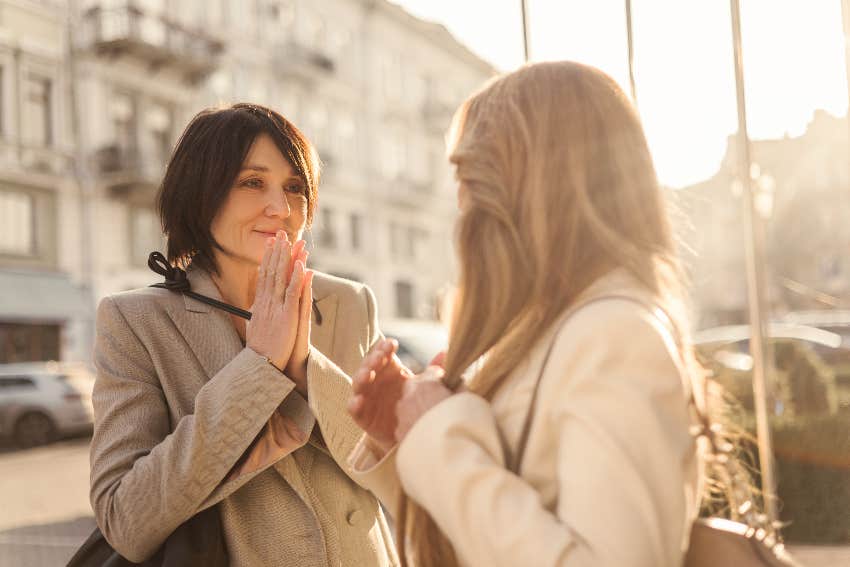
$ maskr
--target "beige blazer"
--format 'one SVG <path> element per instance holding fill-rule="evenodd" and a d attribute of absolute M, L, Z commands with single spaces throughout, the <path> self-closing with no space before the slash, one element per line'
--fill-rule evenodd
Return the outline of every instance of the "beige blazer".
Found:
<path fill-rule="evenodd" d="M 697 512 L 698 474 L 696 447 L 690 436 L 684 381 L 672 335 L 649 309 L 627 299 L 604 299 L 588 305 L 552 326 L 489 402 L 471 393 L 459 393 L 434 407 L 417 422 L 398 448 L 386 456 L 378 455 L 363 441 L 350 457 L 360 479 L 396 510 L 399 486 L 427 510 L 451 540 L 463 565 L 473 567 L 523 566 L 548 567 L 672 567 L 681 565 L 688 529 Z M 519 478 L 505 469 L 516 447 L 546 350 L 555 341 L 542 381 Z M 602 295 L 625 294 L 648 302 L 647 294 L 621 271 L 597 281 L 579 301 Z"/>
<path fill-rule="evenodd" d="M 136 563 L 150 557 L 176 527 L 207 506 L 219 505 L 231 565 L 297 565 L 301 566 L 398 565 L 391 538 L 377 500 L 346 475 L 346 459 L 362 433 L 348 416 L 345 405 L 350 395 L 349 377 L 379 335 L 372 291 L 362 285 L 317 273 L 313 286 L 321 323 L 314 314 L 307 375 L 309 404 L 294 389 L 294 383 L 242 343 L 226 313 L 178 293 L 155 288 L 145 288 L 106 297 L 98 307 L 95 354 L 97 378 L 94 390 L 95 429 L 91 447 L 91 502 L 99 526 L 112 547 Z M 220 294 L 206 271 L 188 270 L 193 290 L 220 300 Z"/>

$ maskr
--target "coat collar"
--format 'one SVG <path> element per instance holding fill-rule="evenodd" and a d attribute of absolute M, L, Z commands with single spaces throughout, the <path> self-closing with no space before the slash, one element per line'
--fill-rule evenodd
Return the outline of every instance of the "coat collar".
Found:
<path fill-rule="evenodd" d="M 228 313 L 185 295 L 183 299 L 185 310 L 182 316 L 175 316 L 174 320 L 181 333 L 186 339 L 209 379 L 213 376 L 242 350 L 243 346 Z M 315 278 L 313 287 L 315 303 L 321 315 L 321 324 L 317 322 L 315 310 L 312 315 L 311 344 L 327 355 L 333 355 L 333 337 L 338 299 L 336 294 L 328 293 L 321 278 Z M 188 267 L 187 274 L 192 291 L 223 302 L 220 292 L 208 272 L 198 268 Z"/>

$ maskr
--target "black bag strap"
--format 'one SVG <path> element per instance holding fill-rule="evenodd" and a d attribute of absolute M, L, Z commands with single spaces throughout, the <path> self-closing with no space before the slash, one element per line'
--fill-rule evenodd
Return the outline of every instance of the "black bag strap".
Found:
<path fill-rule="evenodd" d="M 152 271 L 164 277 L 166 281 L 149 286 L 179 292 L 201 302 L 248 320 L 253 316 L 250 312 L 226 303 L 192 291 L 186 272 L 182 269 L 169 263 L 162 253 L 155 251 L 150 253 L 147 264 Z M 312 309 L 318 325 L 322 325 L 322 315 L 314 299 Z"/>

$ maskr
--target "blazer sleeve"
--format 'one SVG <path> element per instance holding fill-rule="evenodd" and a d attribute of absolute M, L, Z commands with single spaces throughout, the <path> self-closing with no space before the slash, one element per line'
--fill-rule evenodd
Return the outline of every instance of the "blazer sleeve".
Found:
<path fill-rule="evenodd" d="M 393 504 L 401 488 L 396 474 L 393 457 L 382 459 L 379 468 L 370 467 L 369 474 L 364 474 L 359 465 L 351 461 L 350 457 L 356 448 L 364 444 L 361 440 L 366 436 L 349 415 L 346 405 L 352 394 L 350 377 L 322 353 L 313 348 L 308 361 L 308 399 L 320 429 L 332 455 L 340 467 L 356 482 L 371 492 L 386 505 L 391 516 L 395 513 Z M 360 349 L 364 356 L 377 341 L 383 338 L 378 323 L 377 308 L 373 292 L 365 285 L 358 296 L 366 326 Z"/>
<path fill-rule="evenodd" d="M 600 317 L 598 307 L 591 307 L 568 322 L 558 338 L 544 376 L 530 439 L 543 451 L 556 451 L 555 506 L 545 507 L 538 489 L 526 479 L 550 473 L 524 469 L 523 478 L 508 471 L 497 419 L 489 402 L 472 393 L 459 393 L 435 406 L 418 421 L 398 448 L 397 467 L 405 491 L 428 511 L 444 533 L 448 535 L 466 566 L 536 565 L 542 567 L 650 567 L 681 565 L 683 533 L 687 515 L 683 462 L 692 445 L 688 436 L 686 405 L 679 370 L 657 327 L 646 316 L 632 315 L 615 319 Z"/>
<path fill-rule="evenodd" d="M 100 303 L 97 313 L 97 333 L 94 354 L 97 376 L 93 394 L 95 428 L 91 446 L 91 502 L 98 524 L 107 540 L 121 555 L 134 562 L 141 562 L 151 556 L 177 527 L 204 507 L 211 505 L 227 493 L 221 483 L 265 425 L 270 416 L 293 392 L 295 385 L 253 350 L 245 348 L 202 387 L 195 398 L 193 414 L 184 416 L 172 427 L 168 404 L 149 354 L 112 298 L 106 298 Z M 294 412 L 289 433 L 299 438 L 299 446 L 307 442 L 313 419 L 303 402 L 290 404 Z M 247 475 L 230 484 L 230 491 L 247 481 Z"/>

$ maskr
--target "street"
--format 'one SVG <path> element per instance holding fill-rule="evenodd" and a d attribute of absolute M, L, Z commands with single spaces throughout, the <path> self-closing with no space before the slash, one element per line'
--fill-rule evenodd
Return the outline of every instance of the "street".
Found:
<path fill-rule="evenodd" d="M 0 567 L 52 567 L 64 565 L 95 525 L 88 500 L 88 438 L 78 438 L 31 450 L 15 451 L 8 448 L 0 448 L 0 502 L 4 503 L 0 510 Z M 792 550 L 802 565 L 810 567 L 830 567 L 850 565 L 850 547 L 792 546 Z"/>
<path fill-rule="evenodd" d="M 64 441 L 45 447 L 22 451 L 3 449 L 0 457 L 0 567 L 43 567 L 64 565 L 95 525 L 88 499 L 88 437 Z"/>

